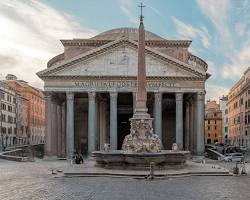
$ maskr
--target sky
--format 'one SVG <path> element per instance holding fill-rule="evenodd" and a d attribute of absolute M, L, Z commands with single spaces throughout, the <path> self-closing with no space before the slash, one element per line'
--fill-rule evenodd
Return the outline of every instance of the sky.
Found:
<path fill-rule="evenodd" d="M 32 85 L 39 88 L 43 88 L 43 83 L 36 75 L 37 72 L 46 68 L 46 63 L 54 56 L 62 52 L 63 47 L 59 39 L 88 38 L 100 33 L 114 28 L 125 27 L 138 27 L 138 19 L 140 12 L 138 6 L 141 2 L 146 5 L 143 12 L 145 28 L 167 39 L 184 39 L 193 40 L 189 49 L 192 53 L 203 59 L 209 66 L 208 72 L 213 75 L 206 81 L 206 99 L 213 99 L 218 100 L 220 96 L 227 93 L 230 88 L 238 81 L 248 67 L 250 67 L 250 0 L 39 0 L 2 0 L 0 3 L 0 36 L 1 40 L 0 45 L 0 78 L 4 78 L 9 73 L 14 74 L 20 79 L 27 81 Z"/>

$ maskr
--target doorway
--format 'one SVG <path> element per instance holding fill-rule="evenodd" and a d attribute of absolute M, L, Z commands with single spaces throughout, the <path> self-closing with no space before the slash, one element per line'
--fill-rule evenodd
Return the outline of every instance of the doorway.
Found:
<path fill-rule="evenodd" d="M 119 114 L 118 117 L 118 149 L 121 150 L 123 142 L 124 139 L 126 135 L 130 134 L 130 123 L 129 119 L 132 118 L 132 113 L 128 114 Z"/>

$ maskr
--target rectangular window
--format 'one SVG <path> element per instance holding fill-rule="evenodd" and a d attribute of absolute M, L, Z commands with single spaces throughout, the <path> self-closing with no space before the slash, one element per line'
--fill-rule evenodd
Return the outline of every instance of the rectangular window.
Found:
<path fill-rule="evenodd" d="M 13 117 L 12 116 L 8 116 L 8 123 L 13 123 Z"/>
<path fill-rule="evenodd" d="M 4 114 L 2 114 L 2 122 L 6 122 L 6 115 Z"/>
<path fill-rule="evenodd" d="M 210 126 L 208 126 L 208 130 L 210 130 Z"/>
<path fill-rule="evenodd" d="M 0 92 L 0 99 L 4 99 L 4 93 L 2 92 Z"/>
<path fill-rule="evenodd" d="M 225 131 L 227 134 L 228 130 L 228 127 L 225 127 Z"/>
<path fill-rule="evenodd" d="M 2 133 L 6 134 L 6 127 L 2 127 Z"/>
<path fill-rule="evenodd" d="M 8 111 L 11 112 L 12 112 L 12 106 L 9 106 L 8 104 Z"/>
<path fill-rule="evenodd" d="M 215 124 L 217 124 L 217 121 L 215 119 Z"/>
<path fill-rule="evenodd" d="M 3 102 L 1 105 L 1 109 L 4 110 L 6 110 L 6 106 Z"/>
<path fill-rule="evenodd" d="M 9 127 L 8 130 L 8 134 L 12 134 L 12 127 Z"/>
<path fill-rule="evenodd" d="M 210 120 L 208 120 L 208 124 L 210 124 Z"/>
<path fill-rule="evenodd" d="M 217 126 L 215 126 L 214 128 L 216 131 L 217 127 Z"/>
<path fill-rule="evenodd" d="M 228 109 L 225 109 L 225 114 L 228 114 Z"/>

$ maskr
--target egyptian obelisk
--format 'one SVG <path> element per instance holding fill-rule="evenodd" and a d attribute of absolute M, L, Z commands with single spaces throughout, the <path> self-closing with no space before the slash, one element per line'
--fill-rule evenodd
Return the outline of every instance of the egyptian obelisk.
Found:
<path fill-rule="evenodd" d="M 161 149 L 161 142 L 157 135 L 153 133 L 152 122 L 153 120 L 148 113 L 147 105 L 146 76 L 146 72 L 145 49 L 145 33 L 143 21 L 142 10 L 143 5 L 141 4 L 141 10 L 139 30 L 138 37 L 138 53 L 137 80 L 136 103 L 135 111 L 133 116 L 130 120 L 131 124 L 130 134 L 125 137 L 122 148 L 124 151 L 131 152 L 159 152 Z"/>

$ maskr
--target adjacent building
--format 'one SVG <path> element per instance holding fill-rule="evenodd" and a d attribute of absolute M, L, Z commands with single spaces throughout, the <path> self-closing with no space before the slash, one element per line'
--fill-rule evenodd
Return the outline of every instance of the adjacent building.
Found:
<path fill-rule="evenodd" d="M 220 99 L 219 103 L 220 105 L 220 109 L 222 113 L 222 142 L 225 144 L 229 144 L 228 129 L 228 105 L 227 107 L 228 100 L 228 96 L 222 96 Z"/>
<path fill-rule="evenodd" d="M 17 115 L 17 132 L 19 144 L 33 144 L 44 143 L 45 139 L 45 104 L 44 95 L 41 90 L 31 86 L 26 82 L 22 80 L 17 80 L 16 76 L 8 74 L 5 81 L 8 86 L 15 89 L 16 93 Z"/>
<path fill-rule="evenodd" d="M 227 102 L 228 110 L 228 129 L 229 139 L 231 144 L 237 146 L 245 146 L 249 148 L 250 148 L 250 80 L 250 68 L 248 68 L 244 73 L 240 80 L 230 89 L 228 96 L 228 104 Z"/>
<path fill-rule="evenodd" d="M 16 121 L 17 123 L 16 116 L 17 118 L 16 109 L 16 92 L 5 83 L 1 81 L 0 82 L 0 129 L 1 133 L 0 138 L 0 144 L 3 148 L 4 145 L 5 147 L 17 144 L 17 130 Z"/>
<path fill-rule="evenodd" d="M 208 144 L 222 143 L 222 111 L 220 110 L 220 106 L 216 101 L 212 101 L 208 100 L 205 109 L 205 143 Z"/>
<path fill-rule="evenodd" d="M 88 39 L 61 40 L 65 51 L 56 56 L 49 61 L 45 70 L 38 72 L 38 76 L 45 82 L 44 86 L 46 102 L 46 141 L 45 150 L 47 156 L 70 156 L 75 151 L 86 153 L 96 150 L 103 149 L 105 143 L 110 143 L 113 149 L 121 149 L 122 143 L 125 136 L 130 133 L 130 119 L 133 114 L 136 92 L 137 69 L 138 29 L 134 28 L 120 28 L 107 31 Z M 145 31 L 145 44 L 147 84 L 147 105 L 149 113 L 154 119 L 154 132 L 161 138 L 164 149 L 171 149 L 174 142 L 178 143 L 178 148 L 189 150 L 196 154 L 204 153 L 204 112 L 205 82 L 209 76 L 207 72 L 208 65 L 201 59 L 189 52 L 190 40 L 167 40 L 149 31 Z"/>

